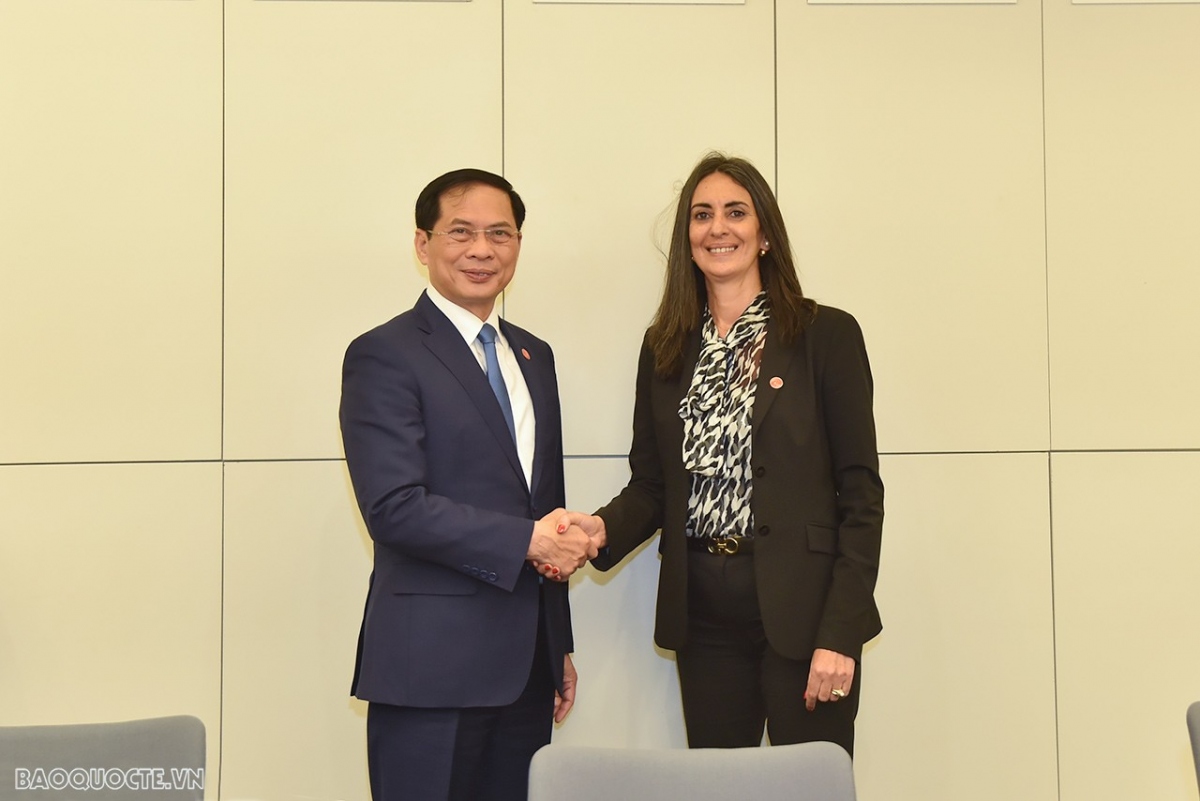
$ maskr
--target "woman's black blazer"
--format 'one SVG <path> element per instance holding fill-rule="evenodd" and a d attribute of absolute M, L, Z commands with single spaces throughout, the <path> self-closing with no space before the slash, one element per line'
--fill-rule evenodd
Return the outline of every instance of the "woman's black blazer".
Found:
<path fill-rule="evenodd" d="M 864 643 L 882 630 L 873 594 L 878 571 L 883 517 L 883 485 L 880 477 L 872 405 L 873 383 L 861 329 L 851 314 L 820 305 L 815 316 L 792 345 L 783 344 L 770 321 L 754 399 L 752 457 L 752 506 L 755 542 L 754 560 L 761 612 L 767 638 L 774 650 L 791 659 L 809 660 L 815 648 L 829 649 L 859 660 Z M 688 340 L 680 377 L 665 380 L 655 374 L 653 354 L 644 341 L 639 359 L 630 464 L 632 475 L 628 486 L 597 514 L 605 520 L 609 546 L 593 563 L 605 571 L 660 529 L 661 566 L 654 640 L 664 649 L 679 650 L 687 635 L 687 549 L 684 535 L 691 478 L 682 463 L 683 425 L 677 409 L 689 386 L 701 343 L 698 330 Z"/>

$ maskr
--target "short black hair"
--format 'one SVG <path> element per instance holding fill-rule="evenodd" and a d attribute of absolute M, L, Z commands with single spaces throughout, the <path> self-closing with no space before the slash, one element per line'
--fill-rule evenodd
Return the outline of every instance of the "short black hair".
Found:
<path fill-rule="evenodd" d="M 415 204 L 415 221 L 418 229 L 428 231 L 435 225 L 441 214 L 440 203 L 442 197 L 451 190 L 480 184 L 494 187 L 507 193 L 510 199 L 517 230 L 521 229 L 525 218 L 525 205 L 510 183 L 505 178 L 487 171 L 471 168 L 466 168 L 448 172 L 431 181 L 421 192 Z"/>

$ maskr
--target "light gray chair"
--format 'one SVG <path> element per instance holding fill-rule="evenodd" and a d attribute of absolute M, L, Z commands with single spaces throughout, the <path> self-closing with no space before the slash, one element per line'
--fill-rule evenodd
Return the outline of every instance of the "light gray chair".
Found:
<path fill-rule="evenodd" d="M 1200 701 L 1192 703 L 1188 708 L 1187 713 L 1187 722 L 1190 738 L 1198 785 L 1200 785 Z"/>
<path fill-rule="evenodd" d="M 90 801 L 202 801 L 204 796 L 205 732 L 203 722 L 193 716 L 175 716 L 132 721 L 86 724 L 0 727 L 0 801 L 61 801 L 79 799 Z"/>
<path fill-rule="evenodd" d="M 658 801 L 675 798 L 685 801 L 729 801 L 734 798 L 766 801 L 856 801 L 851 759 L 841 747 L 824 741 L 792 745 L 734 749 L 678 749 L 642 750 L 588 747 L 551 744 L 540 749 L 531 760 L 529 801 Z"/>

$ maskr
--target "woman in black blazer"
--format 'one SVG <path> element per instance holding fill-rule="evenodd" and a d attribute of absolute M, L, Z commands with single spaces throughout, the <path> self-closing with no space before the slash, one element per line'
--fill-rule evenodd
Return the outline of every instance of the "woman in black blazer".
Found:
<path fill-rule="evenodd" d="M 660 529 L 661 567 L 655 637 L 659 646 L 676 651 L 688 740 L 691 747 L 757 746 L 765 725 L 772 744 L 827 740 L 851 750 L 861 679 L 862 645 L 882 629 L 873 594 L 880 552 L 883 500 L 872 408 L 872 379 L 860 327 L 848 313 L 811 302 L 801 292 L 783 219 L 769 185 L 750 162 L 713 153 L 699 162 L 681 191 L 668 258 L 667 282 L 658 312 L 645 337 L 639 362 L 629 485 L 594 516 L 572 513 L 571 518 L 606 547 L 593 563 L 607 570 Z"/>

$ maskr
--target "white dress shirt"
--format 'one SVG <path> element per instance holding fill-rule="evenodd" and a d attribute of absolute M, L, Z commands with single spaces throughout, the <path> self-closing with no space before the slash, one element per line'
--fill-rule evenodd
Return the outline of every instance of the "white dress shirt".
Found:
<path fill-rule="evenodd" d="M 497 357 L 512 409 L 516 434 L 516 441 L 519 458 L 528 486 L 532 487 L 532 472 L 536 433 L 535 417 L 531 396 L 514 352 L 504 335 L 499 323 L 498 307 L 494 305 L 488 320 L 482 321 L 476 315 L 446 299 L 430 284 L 427 293 L 435 306 L 447 316 L 471 349 L 481 369 L 486 373 L 486 363 L 483 347 L 477 338 L 485 322 L 491 324 L 497 333 L 496 342 Z"/>

